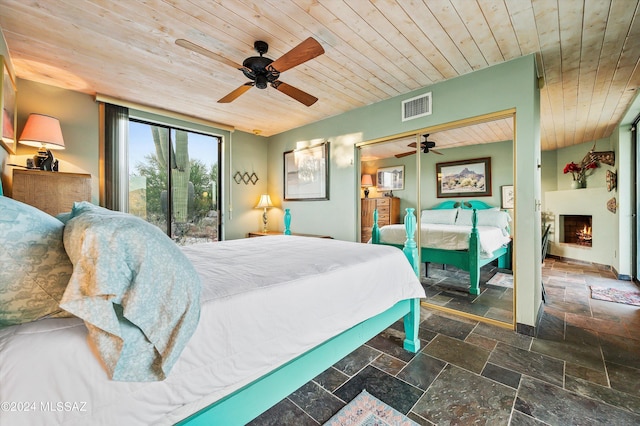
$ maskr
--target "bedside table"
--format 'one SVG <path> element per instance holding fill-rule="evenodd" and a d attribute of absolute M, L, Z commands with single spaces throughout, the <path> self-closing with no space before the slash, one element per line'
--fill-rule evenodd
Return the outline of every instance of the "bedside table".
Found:
<path fill-rule="evenodd" d="M 282 231 L 267 231 L 266 233 L 261 231 L 256 231 L 258 232 L 249 232 L 247 235 L 248 238 L 276 235 L 284 235 Z M 300 236 L 323 238 L 332 239 L 332 237 L 330 236 L 319 235 L 309 234 L 291 233 L 291 235 Z"/>
<path fill-rule="evenodd" d="M 91 201 L 91 174 L 55 172 L 48 171 L 13 169 L 13 175 L 12 198 L 35 207 L 53 216 L 71 210 L 75 201 Z"/>

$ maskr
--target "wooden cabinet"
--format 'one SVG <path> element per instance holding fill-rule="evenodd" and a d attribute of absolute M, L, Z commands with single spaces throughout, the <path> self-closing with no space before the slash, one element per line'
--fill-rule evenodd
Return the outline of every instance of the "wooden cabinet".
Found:
<path fill-rule="evenodd" d="M 373 224 L 373 213 L 376 208 L 378 211 L 378 225 L 381 227 L 386 225 L 400 223 L 400 199 L 396 197 L 382 197 L 380 198 L 365 198 L 361 199 L 361 242 L 367 243 L 371 237 L 371 231 Z"/>
<path fill-rule="evenodd" d="M 33 206 L 54 216 L 60 213 L 71 211 L 74 201 L 91 201 L 91 175 L 87 174 L 68 173 L 34 170 L 27 170 L 13 169 L 12 198 Z"/>

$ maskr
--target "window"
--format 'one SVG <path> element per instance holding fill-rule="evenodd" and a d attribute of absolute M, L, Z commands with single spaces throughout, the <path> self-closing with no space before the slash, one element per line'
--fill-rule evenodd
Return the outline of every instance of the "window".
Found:
<path fill-rule="evenodd" d="M 219 137 L 172 127 L 150 123 L 130 118 L 128 132 L 128 212 L 140 217 L 162 229 L 178 244 L 185 245 L 218 240 L 220 222 L 218 213 L 219 185 L 219 170 L 221 146 Z"/>

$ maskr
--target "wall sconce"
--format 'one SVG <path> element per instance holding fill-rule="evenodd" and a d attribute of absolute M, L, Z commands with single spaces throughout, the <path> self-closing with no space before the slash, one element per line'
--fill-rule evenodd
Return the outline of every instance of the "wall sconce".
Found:
<path fill-rule="evenodd" d="M 65 145 L 62 134 L 59 120 L 53 117 L 41 114 L 31 113 L 28 118 L 18 142 L 24 145 L 38 147 L 38 152 L 33 159 L 34 163 L 32 168 L 37 168 L 43 170 L 58 171 L 58 160 L 55 160 L 51 151 L 64 149 Z"/>
<path fill-rule="evenodd" d="M 256 209 L 261 208 L 263 209 L 263 233 L 267 233 L 267 208 L 275 207 L 274 206 L 268 194 L 263 194 L 263 196 L 262 194 L 258 203 L 255 207 Z"/>
<path fill-rule="evenodd" d="M 368 198 L 369 194 L 369 187 L 373 186 L 372 177 L 370 174 L 363 174 L 361 180 L 361 187 L 365 188 L 364 190 L 364 194 L 365 198 Z"/>

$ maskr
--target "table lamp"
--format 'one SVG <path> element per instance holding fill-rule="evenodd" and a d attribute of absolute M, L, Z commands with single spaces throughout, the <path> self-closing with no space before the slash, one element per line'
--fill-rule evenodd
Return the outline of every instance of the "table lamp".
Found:
<path fill-rule="evenodd" d="M 266 233 L 267 231 L 267 208 L 275 207 L 274 206 L 271 200 L 269 195 L 267 194 L 262 194 L 258 203 L 255 207 L 256 209 L 261 208 L 263 209 L 263 232 Z"/>
<path fill-rule="evenodd" d="M 33 157 L 34 167 L 43 170 L 57 171 L 57 160 L 54 160 L 51 150 L 60 150 L 65 148 L 65 145 L 62 134 L 59 120 L 53 117 L 41 114 L 31 113 L 28 118 L 18 142 L 24 145 L 38 147 L 38 153 Z"/>
<path fill-rule="evenodd" d="M 365 188 L 364 190 L 364 194 L 365 198 L 368 198 L 369 192 L 369 187 L 373 186 L 372 177 L 370 174 L 366 174 L 362 175 L 361 183 L 361 187 Z"/>

